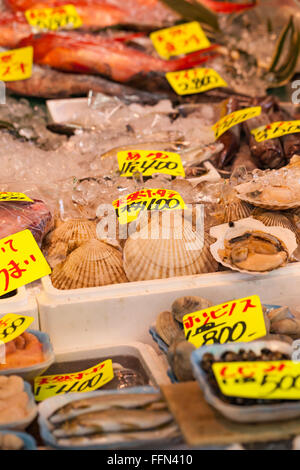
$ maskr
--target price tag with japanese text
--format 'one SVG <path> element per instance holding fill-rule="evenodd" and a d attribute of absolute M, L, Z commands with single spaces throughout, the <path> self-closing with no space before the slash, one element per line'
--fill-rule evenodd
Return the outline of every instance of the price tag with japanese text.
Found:
<path fill-rule="evenodd" d="M 169 83 L 178 95 L 185 95 L 205 92 L 211 89 L 221 87 L 228 87 L 227 83 L 223 79 L 215 70 L 208 68 L 196 68 L 174 72 L 170 72 L 166 73 L 166 77 Z"/>
<path fill-rule="evenodd" d="M 51 269 L 43 255 L 30 230 L 28 229 L 18 232 L 0 240 L 0 295 L 2 295 L 34 281 L 51 273 Z"/>
<path fill-rule="evenodd" d="M 30 325 L 34 321 L 33 317 L 17 314 L 9 313 L 0 318 L 0 342 L 6 343 L 13 340 L 17 337 L 21 335 Z"/>
<path fill-rule="evenodd" d="M 121 176 L 127 177 L 131 177 L 135 172 L 139 172 L 143 174 L 143 176 L 150 176 L 156 173 L 161 173 L 176 176 L 185 176 L 185 174 L 180 155 L 176 153 L 171 152 L 143 150 L 132 150 L 128 151 L 120 151 L 117 155 Z"/>
<path fill-rule="evenodd" d="M 209 344 L 222 344 L 232 342 L 248 342 L 267 335 L 263 312 L 260 299 L 257 295 L 253 296 L 231 301 L 199 311 L 185 315 L 183 319 L 184 328 L 186 339 L 197 347 Z"/>
<path fill-rule="evenodd" d="M 160 211 L 165 210 L 184 209 L 185 207 L 184 201 L 178 192 L 172 190 L 162 189 L 155 189 L 145 189 L 137 191 L 117 200 L 113 201 L 113 206 L 115 209 L 120 224 L 126 224 L 136 219 L 141 211 L 148 210 L 158 210 Z"/>
<path fill-rule="evenodd" d="M 251 133 L 254 137 L 257 142 L 261 142 L 267 140 L 280 137 L 289 134 L 300 133 L 300 120 L 295 120 L 293 121 L 280 121 L 271 123 L 265 126 L 261 126 L 257 128 L 252 130 Z"/>
<path fill-rule="evenodd" d="M 281 361 L 230 362 L 217 362 L 212 365 L 213 371 L 220 389 L 224 395 L 248 398 L 267 399 L 291 399 L 300 400 L 300 362 L 295 362 L 288 360 Z"/>
<path fill-rule="evenodd" d="M 225 116 L 212 126 L 212 130 L 213 130 L 215 134 L 215 138 L 217 139 L 229 129 L 234 126 L 252 118 L 261 115 L 261 109 L 260 105 L 255 107 L 251 107 L 247 108 L 237 111 L 235 111 Z"/>
<path fill-rule="evenodd" d="M 82 393 L 97 390 L 113 379 L 114 375 L 112 363 L 112 359 L 109 359 L 83 371 L 56 375 L 41 376 L 34 378 L 34 393 L 36 401 L 42 401 L 48 398 L 62 394 L 75 393 Z"/>
<path fill-rule="evenodd" d="M 82 21 L 74 5 L 62 5 L 62 6 L 51 8 L 34 9 L 30 9 L 25 11 L 25 15 L 28 22 L 33 28 L 33 31 L 48 30 L 69 29 L 74 29 L 78 28 L 82 26 Z"/>
<path fill-rule="evenodd" d="M 30 78 L 32 74 L 33 54 L 33 48 L 30 46 L 27 47 L 11 50 L 4 52 L 0 52 L 0 80 L 4 81 L 15 81 L 24 80 Z"/>
<path fill-rule="evenodd" d="M 21 201 L 34 202 L 29 197 L 22 193 L 14 192 L 0 192 L 0 202 L 17 202 Z"/>
<path fill-rule="evenodd" d="M 151 33 L 150 37 L 157 52 L 164 59 L 168 59 L 172 56 L 178 56 L 176 55 L 186 54 L 209 47 L 211 42 L 207 38 L 200 24 L 196 21 L 195 21 L 156 31 Z"/>

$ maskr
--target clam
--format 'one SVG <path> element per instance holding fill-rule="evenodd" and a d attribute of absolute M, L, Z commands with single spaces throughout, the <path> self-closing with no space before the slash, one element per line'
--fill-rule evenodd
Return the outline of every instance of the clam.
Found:
<path fill-rule="evenodd" d="M 74 289 L 78 288 L 102 286 L 111 284 L 128 282 L 122 266 L 122 255 L 117 249 L 107 244 L 96 239 L 92 239 L 84 243 L 69 254 L 65 261 L 55 266 L 51 275 L 51 280 L 54 287 L 60 289 Z"/>
<path fill-rule="evenodd" d="M 290 311 L 289 307 L 285 306 L 284 306 L 270 310 L 267 314 L 268 317 L 271 323 L 271 324 L 278 321 L 288 318 L 292 318 L 293 316 Z"/>
<path fill-rule="evenodd" d="M 167 311 L 162 311 L 158 316 L 156 320 L 156 325 L 155 323 L 156 330 L 159 335 L 167 345 L 170 345 L 171 343 L 176 337 L 181 330 L 179 324 L 175 321 L 171 312 Z"/>
<path fill-rule="evenodd" d="M 177 299 L 173 302 L 172 307 L 172 313 L 175 320 L 180 323 L 183 323 L 183 318 L 186 314 L 191 313 L 211 307 L 213 304 L 208 300 L 204 298 L 196 296 L 184 296 Z"/>
<path fill-rule="evenodd" d="M 271 332 L 273 333 L 286 335 L 290 335 L 294 338 L 296 338 L 300 337 L 300 323 L 299 319 L 295 318 L 284 318 L 284 319 L 276 321 L 271 324 Z"/>
<path fill-rule="evenodd" d="M 195 274 L 213 272 L 217 270 L 218 264 L 213 258 L 209 250 L 209 246 L 211 242 L 210 236 L 206 236 L 203 228 L 203 233 L 196 232 L 189 221 L 183 221 L 182 215 L 176 215 L 174 210 L 170 218 L 166 218 L 161 224 L 158 217 L 152 217 L 149 223 L 129 237 L 126 241 L 123 254 L 124 258 L 124 269 L 128 279 L 134 281 L 167 278 L 177 276 L 191 275 Z"/>
<path fill-rule="evenodd" d="M 172 369 L 176 377 L 180 382 L 194 380 L 194 378 L 190 358 L 191 354 L 195 348 L 193 344 L 185 340 L 174 341 L 171 345 L 168 352 L 168 359 Z"/>

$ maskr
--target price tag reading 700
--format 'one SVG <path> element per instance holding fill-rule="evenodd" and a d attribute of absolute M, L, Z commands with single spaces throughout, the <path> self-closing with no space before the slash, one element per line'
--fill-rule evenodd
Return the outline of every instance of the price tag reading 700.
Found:
<path fill-rule="evenodd" d="M 0 340 L 4 343 L 11 341 L 23 333 L 35 319 L 33 317 L 25 316 L 18 314 L 9 313 L 11 314 L 7 314 L 0 319 Z"/>
<path fill-rule="evenodd" d="M 247 342 L 267 335 L 264 317 L 260 300 L 258 296 L 253 296 L 232 301 L 192 313 L 187 314 L 183 318 L 184 329 L 187 340 L 197 347 L 209 344 L 222 344 L 232 342 Z"/>

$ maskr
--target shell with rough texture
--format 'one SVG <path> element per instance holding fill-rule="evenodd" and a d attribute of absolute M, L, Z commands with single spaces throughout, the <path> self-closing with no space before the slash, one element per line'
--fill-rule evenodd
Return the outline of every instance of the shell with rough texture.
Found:
<path fill-rule="evenodd" d="M 54 267 L 51 276 L 51 280 L 54 287 L 60 289 L 71 289 L 109 285 L 111 284 L 128 282 L 122 266 L 122 255 L 118 250 L 107 244 L 96 239 L 92 239 L 84 243 L 79 247 L 70 253 L 66 260 Z"/>
<path fill-rule="evenodd" d="M 174 319 L 178 322 L 183 323 L 183 318 L 186 314 L 191 313 L 211 307 L 213 304 L 208 300 L 204 298 L 196 296 L 184 296 L 177 299 L 173 302 L 172 307 L 172 312 Z"/>
<path fill-rule="evenodd" d="M 194 380 L 193 372 L 190 358 L 192 353 L 195 348 L 193 344 L 185 340 L 179 340 L 173 342 L 169 348 L 168 357 L 171 367 L 177 379 L 181 382 L 187 381 Z"/>
<path fill-rule="evenodd" d="M 298 243 L 300 243 L 300 236 L 299 231 L 296 225 L 293 221 L 292 216 L 287 213 L 283 213 L 279 211 L 266 211 L 262 209 L 256 208 L 251 215 L 251 216 L 257 220 L 259 220 L 264 223 L 265 226 L 277 226 L 287 228 L 295 233 Z"/>
<path fill-rule="evenodd" d="M 211 272 L 217 271 L 218 264 L 213 258 L 209 249 L 211 239 L 208 235 L 195 232 L 190 222 L 183 220 L 181 215 L 177 216 L 172 216 L 169 221 L 165 221 L 161 225 L 155 217 L 146 225 L 142 227 L 140 231 L 136 232 L 127 239 L 124 248 L 124 266 L 125 272 L 129 280 L 133 281 L 157 279 Z"/>
<path fill-rule="evenodd" d="M 172 313 L 169 311 L 162 311 L 158 316 L 156 320 L 156 325 L 155 323 L 156 330 L 159 335 L 167 345 L 170 345 L 171 343 L 177 336 L 180 331 L 180 327 L 178 323 L 174 319 Z"/>

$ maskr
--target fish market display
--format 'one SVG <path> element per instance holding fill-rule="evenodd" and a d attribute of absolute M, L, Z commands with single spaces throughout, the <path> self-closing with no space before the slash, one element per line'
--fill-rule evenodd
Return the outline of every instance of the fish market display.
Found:
<path fill-rule="evenodd" d="M 43 362 L 44 360 L 43 346 L 35 335 L 31 333 L 25 332 L 13 340 L 5 344 L 6 364 L 0 364 L 0 371 L 8 369 L 16 369 L 26 367 Z"/>
<path fill-rule="evenodd" d="M 28 416 L 28 401 L 29 401 L 27 393 L 24 390 L 24 382 L 22 378 L 15 375 L 8 376 L 0 375 L 0 425 L 3 426 L 3 425 L 22 420 Z"/>

